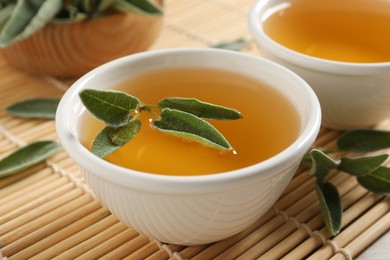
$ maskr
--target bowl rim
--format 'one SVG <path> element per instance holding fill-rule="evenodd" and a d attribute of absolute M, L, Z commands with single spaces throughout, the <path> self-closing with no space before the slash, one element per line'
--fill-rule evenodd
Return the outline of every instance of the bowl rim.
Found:
<path fill-rule="evenodd" d="M 174 48 L 172 49 L 155 50 L 135 54 L 114 60 L 96 68 L 77 80 L 66 92 L 61 100 L 56 113 L 56 127 L 59 138 L 64 148 L 79 166 L 105 180 L 123 187 L 156 193 L 184 194 L 215 193 L 223 190 L 234 189 L 247 185 L 248 181 L 260 181 L 274 177 L 270 170 L 283 171 L 298 163 L 297 153 L 303 154 L 310 148 L 318 134 L 321 123 L 321 110 L 319 102 L 314 92 L 306 82 L 295 73 L 276 63 L 256 56 L 232 51 L 207 48 Z M 70 105 L 81 104 L 78 95 L 79 91 L 92 79 L 97 75 L 125 65 L 139 59 L 156 55 L 165 55 L 187 53 L 195 55 L 200 52 L 204 53 L 245 57 L 247 59 L 255 59 L 287 74 L 298 81 L 310 108 L 308 119 L 297 139 L 289 146 L 278 154 L 266 160 L 250 166 L 236 170 L 220 173 L 195 176 L 172 176 L 140 172 L 118 166 L 101 159 L 94 155 L 78 141 L 75 135 L 75 129 L 70 126 L 72 108 L 69 109 Z M 255 174 L 260 168 L 263 173 L 260 177 Z M 129 183 L 123 181 L 132 179 Z M 110 175 L 104 172 L 111 172 Z"/>
<path fill-rule="evenodd" d="M 292 2 L 290 0 L 257 0 L 252 6 L 248 14 L 248 24 L 250 31 L 260 48 L 260 53 L 262 48 L 269 50 L 274 55 L 280 59 L 308 69 L 338 74 L 361 75 L 366 75 L 388 73 L 390 66 L 390 61 L 386 62 L 366 63 L 335 61 L 316 57 L 304 54 L 288 48 L 272 39 L 271 37 L 267 35 L 263 29 L 262 20 L 266 20 L 265 16 L 269 10 L 269 4 L 274 8 L 276 4 Z"/>

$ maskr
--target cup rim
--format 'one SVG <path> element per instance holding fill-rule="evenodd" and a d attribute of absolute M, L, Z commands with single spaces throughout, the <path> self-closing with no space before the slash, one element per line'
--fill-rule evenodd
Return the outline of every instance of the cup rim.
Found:
<path fill-rule="evenodd" d="M 390 68 L 390 61 L 386 62 L 381 62 L 365 63 L 337 61 L 333 60 L 316 57 L 301 53 L 297 51 L 288 48 L 274 40 L 264 32 L 261 20 L 264 16 L 265 11 L 270 7 L 266 5 L 274 0 L 259 0 L 254 3 L 249 12 L 248 17 L 248 24 L 252 35 L 259 44 L 260 48 L 264 47 L 269 50 L 280 59 L 285 60 L 296 65 L 320 71 L 325 71 L 331 73 L 342 74 L 363 75 L 380 74 L 384 72 L 388 72 Z M 290 0 L 284 0 L 284 2 L 290 2 Z"/>
<path fill-rule="evenodd" d="M 96 68 L 77 80 L 65 93 L 58 107 L 56 115 L 56 126 L 58 135 L 63 146 L 72 158 L 83 168 L 108 181 L 124 187 L 157 193 L 184 194 L 211 193 L 229 189 L 236 189 L 248 183 L 248 179 L 260 181 L 255 172 L 262 171 L 261 181 L 273 177 L 269 170 L 274 169 L 281 171 L 288 168 L 297 161 L 297 152 L 304 153 L 309 149 L 317 136 L 321 123 L 321 111 L 319 102 L 314 92 L 306 82 L 296 74 L 288 69 L 274 62 L 252 55 L 225 50 L 198 48 L 177 48 L 149 51 L 135 54 L 114 60 Z M 305 94 L 310 110 L 306 125 L 304 125 L 301 132 L 295 141 L 278 154 L 266 160 L 247 167 L 226 172 L 205 175 L 191 176 L 174 176 L 140 172 L 115 165 L 97 157 L 81 144 L 75 135 L 75 129 L 70 126 L 72 110 L 70 108 L 81 104 L 78 95 L 79 91 L 92 79 L 98 74 L 110 71 L 139 59 L 156 55 L 164 55 L 186 53 L 191 53 L 196 56 L 199 52 L 208 54 L 235 55 L 249 59 L 255 59 L 270 66 L 274 66 L 276 70 L 282 71 L 299 82 L 302 90 Z M 128 184 L 124 180 L 131 180 Z M 144 187 L 138 186 L 147 183 Z"/>

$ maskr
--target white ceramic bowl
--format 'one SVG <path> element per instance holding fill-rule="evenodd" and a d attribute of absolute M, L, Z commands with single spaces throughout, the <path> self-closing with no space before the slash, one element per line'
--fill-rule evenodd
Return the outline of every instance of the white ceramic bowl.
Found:
<path fill-rule="evenodd" d="M 270 14 L 274 10 L 283 3 L 288 4 L 292 0 L 259 0 L 254 4 L 249 14 L 249 24 L 250 30 L 256 42 L 260 49 L 261 56 L 274 61 L 294 71 L 309 83 L 316 93 L 320 101 L 323 114 L 323 124 L 326 126 L 339 129 L 347 129 L 361 127 L 368 127 L 373 125 L 390 117 L 390 62 L 376 63 L 361 63 L 339 62 L 317 58 L 299 53 L 285 47 L 271 39 L 264 31 L 262 26 L 263 22 Z"/>
<path fill-rule="evenodd" d="M 230 51 L 211 49 L 173 49 L 167 50 L 147 52 L 125 57 L 106 64 L 88 73 L 71 86 L 62 99 L 57 112 L 56 122 L 58 135 L 65 149 L 83 170 L 87 181 L 96 195 L 107 208 L 123 222 L 144 234 L 164 242 L 189 245 L 209 243 L 223 239 L 238 233 L 259 219 L 274 203 L 279 197 L 292 177 L 302 157 L 313 143 L 319 131 L 321 118 L 320 105 L 313 91 L 299 76 L 279 65 L 261 58 Z M 298 111 L 301 121 L 299 137 L 286 149 L 279 154 L 267 160 L 251 166 L 237 170 L 218 174 L 195 176 L 168 176 L 138 172 L 114 165 L 93 155 L 80 142 L 80 115 L 86 110 L 77 95 L 85 87 L 109 88 L 132 75 L 142 72 L 170 67 L 193 67 L 221 69 L 243 74 L 266 82 L 286 96 Z"/>

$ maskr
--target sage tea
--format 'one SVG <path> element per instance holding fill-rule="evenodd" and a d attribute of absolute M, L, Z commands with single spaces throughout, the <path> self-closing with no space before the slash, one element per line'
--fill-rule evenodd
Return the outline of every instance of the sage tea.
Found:
<path fill-rule="evenodd" d="M 151 127 L 152 116 L 148 113 L 142 113 L 138 116 L 142 123 L 142 129 L 131 141 L 104 158 L 111 163 L 134 170 L 150 173 L 170 175 L 200 175 L 217 173 L 234 170 L 255 164 L 276 155 L 292 143 L 298 135 L 300 126 L 298 114 L 294 107 L 283 95 L 257 80 L 237 74 L 218 70 L 190 68 L 177 68 L 154 71 L 132 77 L 115 87 L 115 89 L 123 91 L 138 98 L 147 104 L 157 104 L 159 100 L 170 97 L 196 98 L 203 101 L 236 109 L 241 112 L 243 118 L 238 120 L 207 120 L 222 133 L 234 149 L 230 151 L 219 150 L 196 143 L 165 134 Z M 82 141 L 85 146 L 90 148 L 94 139 L 105 125 L 86 112 L 84 123 Z"/>
<path fill-rule="evenodd" d="M 390 2 L 381 0 L 294 0 L 283 2 L 273 8 L 273 12 L 271 12 L 264 22 L 264 29 L 267 35 L 277 42 L 286 47 L 301 53 L 324 59 L 347 62 L 363 63 L 390 62 Z"/>

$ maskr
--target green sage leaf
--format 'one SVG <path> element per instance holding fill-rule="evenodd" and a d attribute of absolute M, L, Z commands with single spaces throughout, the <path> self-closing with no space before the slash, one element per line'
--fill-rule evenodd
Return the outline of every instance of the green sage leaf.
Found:
<path fill-rule="evenodd" d="M 318 181 L 322 182 L 331 169 L 336 169 L 339 165 L 339 163 L 334 160 L 323 152 L 319 150 L 315 149 L 312 149 L 310 153 L 312 160 L 312 167 L 310 173 L 312 175 L 316 176 L 318 180 Z"/>
<path fill-rule="evenodd" d="M 97 10 L 101 12 L 109 8 L 116 0 L 101 0 L 98 6 L 98 9 Z"/>
<path fill-rule="evenodd" d="M 209 103 L 204 102 L 194 98 L 181 98 L 175 97 L 173 98 L 168 98 L 160 100 L 158 104 L 161 108 L 169 108 L 178 110 L 193 114 L 198 117 L 210 119 L 225 120 L 229 120 L 238 119 L 242 118 L 241 113 L 236 110 L 229 108 Z"/>
<path fill-rule="evenodd" d="M 216 44 L 211 46 L 212 48 L 227 49 L 225 50 L 239 51 L 243 48 L 250 43 L 250 41 L 246 39 L 245 39 L 242 38 L 231 41 L 227 41 Z"/>
<path fill-rule="evenodd" d="M 140 102 L 138 99 L 128 94 L 123 92 L 110 90 L 105 90 L 85 89 L 79 93 L 81 99 L 83 103 L 90 112 L 97 118 L 102 121 L 107 125 L 111 127 L 116 128 L 127 124 L 131 118 L 131 112 L 137 108 Z"/>
<path fill-rule="evenodd" d="M 110 127 L 107 126 L 97 135 L 93 142 L 91 152 L 92 150 L 92 153 L 101 158 L 103 158 L 112 153 L 121 147 L 121 145 L 117 145 L 112 143 L 108 135 L 108 130 L 109 132 Z"/>
<path fill-rule="evenodd" d="M 54 119 L 55 117 L 57 108 L 61 98 L 37 98 L 35 99 L 30 99 L 15 103 L 6 108 L 6 111 L 10 114 L 14 116 L 26 118 L 33 118 Z"/>
<path fill-rule="evenodd" d="M 161 131 L 174 136 L 190 140 L 197 142 L 206 146 L 224 150 L 230 150 L 233 148 L 231 146 L 221 133 L 214 127 L 212 125 L 205 121 L 192 114 L 178 110 L 167 108 L 161 109 L 161 121 L 155 121 L 151 124 L 154 128 Z"/>
<path fill-rule="evenodd" d="M 131 120 L 127 125 L 117 128 L 109 128 L 107 132 L 110 139 L 110 140 L 113 144 L 122 146 L 129 142 L 140 131 L 141 127 L 141 121 L 139 120 Z"/>
<path fill-rule="evenodd" d="M 382 163 L 390 156 L 386 154 L 382 154 L 382 155 L 363 157 L 355 158 L 351 158 L 343 157 L 338 168 L 340 170 L 355 176 L 364 176 L 369 174 L 375 170 L 379 168 Z"/>
<path fill-rule="evenodd" d="M 359 177 L 357 179 L 360 184 L 361 185 L 367 189 L 375 193 L 388 196 L 390 195 L 390 168 L 384 167 L 379 167 L 379 168 L 367 175 Z"/>
<path fill-rule="evenodd" d="M 8 176 L 19 172 L 30 167 L 35 165 L 49 157 L 61 149 L 61 145 L 56 142 L 52 141 L 38 141 L 22 147 L 6 157 L 0 160 L 0 178 Z"/>
<path fill-rule="evenodd" d="M 390 147 L 390 131 L 386 131 L 369 129 L 355 129 L 357 130 L 352 130 L 345 133 L 339 137 L 337 141 L 337 145 L 340 150 L 354 152 L 359 152 L 363 153 L 370 152 L 383 149 Z"/>
<path fill-rule="evenodd" d="M 17 41 L 28 37 L 46 25 L 57 13 L 61 8 L 63 0 L 48 0 L 44 1 L 40 0 L 18 0 L 11 16 L 5 25 L 0 34 L 0 47 L 6 47 Z"/>
<path fill-rule="evenodd" d="M 162 9 L 161 9 L 157 6 L 146 0 L 115 0 L 114 4 L 112 5 L 116 10 L 124 12 L 131 12 L 136 13 L 142 15 L 161 15 L 163 14 Z"/>
<path fill-rule="evenodd" d="M 327 182 L 325 183 L 317 183 L 316 188 L 317 195 L 319 200 L 322 214 L 327 228 L 331 235 L 335 236 L 339 233 L 341 228 L 342 214 L 342 209 L 340 197 L 338 191 L 331 183 Z"/>
<path fill-rule="evenodd" d="M 9 18 L 10 18 L 15 7 L 15 4 L 9 4 L 5 6 L 0 8 L 0 30 L 4 27 Z"/>

